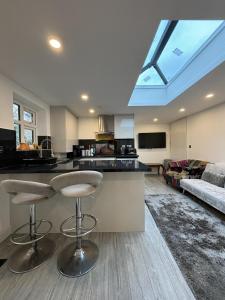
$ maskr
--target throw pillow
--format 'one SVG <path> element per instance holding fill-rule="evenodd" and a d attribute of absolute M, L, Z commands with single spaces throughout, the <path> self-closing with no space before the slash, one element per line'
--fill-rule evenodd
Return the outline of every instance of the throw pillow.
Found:
<path fill-rule="evenodd" d="M 193 160 L 189 165 L 189 167 L 194 168 L 200 168 L 201 164 L 201 161 L 199 160 Z"/>
<path fill-rule="evenodd" d="M 208 171 L 204 171 L 202 175 L 202 180 L 206 181 L 219 187 L 224 187 L 225 183 L 225 177 L 224 175 L 212 173 Z"/>
<path fill-rule="evenodd" d="M 208 172 L 212 173 L 216 173 L 215 169 L 215 165 L 216 164 L 208 163 L 205 168 L 205 171 Z"/>
<path fill-rule="evenodd" d="M 188 160 L 182 160 L 178 162 L 179 166 L 183 169 L 188 166 Z"/>
<path fill-rule="evenodd" d="M 190 160 L 189 164 L 189 168 L 192 168 L 194 165 L 196 161 L 197 160 Z"/>
<path fill-rule="evenodd" d="M 176 161 L 171 161 L 170 163 L 170 167 L 173 168 L 179 167 L 178 162 Z"/>
<path fill-rule="evenodd" d="M 205 171 L 207 171 L 215 174 L 219 174 L 225 176 L 225 171 L 224 167 L 220 164 L 218 163 L 212 164 L 208 163 L 205 169 Z"/>

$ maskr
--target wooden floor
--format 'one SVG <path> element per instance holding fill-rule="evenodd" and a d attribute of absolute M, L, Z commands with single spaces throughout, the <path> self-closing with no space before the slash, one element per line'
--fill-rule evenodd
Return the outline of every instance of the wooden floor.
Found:
<path fill-rule="evenodd" d="M 10 272 L 5 264 L 0 268 L 0 300 L 23 300 L 27 299 L 44 300 L 48 299 L 57 300 L 77 299 L 81 300 L 137 300 L 146 299 L 190 300 L 194 298 L 158 229 L 146 206 L 146 231 L 142 233 L 94 233 L 89 237 L 97 243 L 100 249 L 100 256 L 95 268 L 85 276 L 76 279 L 64 277 L 59 274 L 56 267 L 56 263 L 57 255 L 66 244 L 71 241 L 59 235 L 53 234 L 50 237 L 55 240 L 57 250 L 52 258 L 37 269 L 31 272 L 21 275 L 17 275 Z M 168 192 L 169 187 L 165 186 L 157 177 L 146 177 L 147 190 L 148 188 L 150 193 L 159 193 Z M 9 242 L 5 241 L 0 246 L 0 258 L 4 258 L 8 256 L 13 249 Z"/>
<path fill-rule="evenodd" d="M 145 189 L 148 194 L 154 194 L 152 195 L 159 194 L 180 194 L 180 192 L 172 187 L 172 186 L 168 184 L 168 185 L 166 184 L 164 179 L 163 176 L 157 176 L 149 174 L 145 176 Z"/>

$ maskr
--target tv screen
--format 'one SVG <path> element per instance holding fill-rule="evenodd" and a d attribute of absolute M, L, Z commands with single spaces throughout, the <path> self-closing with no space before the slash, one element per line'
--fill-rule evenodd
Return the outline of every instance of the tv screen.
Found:
<path fill-rule="evenodd" d="M 141 149 L 145 149 L 162 148 L 166 148 L 166 133 L 164 132 L 155 132 L 153 133 L 140 133 L 138 134 L 138 138 L 139 148 Z"/>

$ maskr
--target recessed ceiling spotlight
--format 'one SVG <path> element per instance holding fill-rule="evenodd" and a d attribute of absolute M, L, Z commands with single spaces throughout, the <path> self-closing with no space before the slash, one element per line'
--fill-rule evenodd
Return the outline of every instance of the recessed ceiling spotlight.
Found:
<path fill-rule="evenodd" d="M 179 112 L 185 112 L 187 110 L 185 108 L 181 108 L 180 107 Z"/>
<path fill-rule="evenodd" d="M 91 108 L 90 110 L 89 108 L 89 113 L 94 114 L 95 112 L 95 110 Z"/>
<path fill-rule="evenodd" d="M 89 98 L 90 97 L 86 94 L 81 94 L 81 98 L 83 101 L 87 101 Z"/>
<path fill-rule="evenodd" d="M 52 37 L 51 36 L 48 40 L 49 45 L 53 48 L 58 50 L 59 49 L 63 46 L 62 45 L 60 41 L 59 40 L 59 39 Z"/>
<path fill-rule="evenodd" d="M 158 118 L 154 118 L 153 121 L 156 122 L 158 121 Z"/>
<path fill-rule="evenodd" d="M 214 94 L 212 93 L 210 93 L 205 96 L 207 99 L 210 98 L 214 97 Z"/>

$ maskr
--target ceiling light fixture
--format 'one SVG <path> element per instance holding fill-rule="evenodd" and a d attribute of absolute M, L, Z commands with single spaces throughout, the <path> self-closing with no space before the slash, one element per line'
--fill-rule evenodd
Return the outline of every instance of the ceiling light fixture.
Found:
<path fill-rule="evenodd" d="M 179 112 L 185 112 L 187 110 L 185 108 L 181 108 L 180 107 Z"/>
<path fill-rule="evenodd" d="M 48 40 L 49 45 L 53 48 L 56 49 L 60 49 L 62 46 L 61 42 L 57 39 L 52 37 L 51 36 Z"/>
<path fill-rule="evenodd" d="M 205 96 L 207 99 L 210 98 L 214 97 L 214 94 L 212 93 L 210 93 Z"/>
<path fill-rule="evenodd" d="M 95 112 L 95 110 L 91 108 L 90 110 L 89 108 L 89 113 L 94 114 Z"/>
<path fill-rule="evenodd" d="M 90 97 L 86 94 L 81 94 L 81 98 L 83 101 L 87 101 L 89 98 Z"/>
<path fill-rule="evenodd" d="M 158 121 L 158 118 L 154 118 L 153 121 L 156 122 Z"/>

